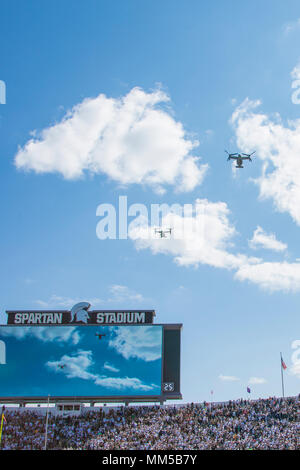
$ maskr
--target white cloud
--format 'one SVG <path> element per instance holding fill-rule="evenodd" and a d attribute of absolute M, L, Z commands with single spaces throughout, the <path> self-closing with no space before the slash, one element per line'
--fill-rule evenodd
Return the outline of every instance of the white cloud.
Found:
<path fill-rule="evenodd" d="M 109 347 L 114 349 L 126 359 L 136 358 L 147 362 L 154 361 L 161 358 L 162 350 L 162 333 L 161 328 L 146 327 L 140 328 L 134 326 L 125 328 L 119 327 L 115 327 L 111 329 L 112 337 L 109 341 Z"/>
<path fill-rule="evenodd" d="M 109 288 L 110 294 L 111 292 L 112 297 L 107 300 L 110 302 L 115 302 L 134 301 L 140 301 L 144 300 L 144 299 L 142 295 L 131 290 L 126 286 L 122 285 L 113 285 Z"/>
<path fill-rule="evenodd" d="M 212 129 L 209 129 L 205 130 L 205 135 L 210 138 L 211 137 L 214 135 L 214 131 Z"/>
<path fill-rule="evenodd" d="M 117 372 L 115 373 L 119 372 L 119 369 L 114 366 L 113 365 L 108 363 L 109 362 L 105 362 L 103 368 L 110 371 L 111 372 Z"/>
<path fill-rule="evenodd" d="M 291 374 L 296 376 L 296 377 L 300 378 L 300 340 L 294 340 L 291 346 L 294 351 L 292 354 L 291 360 L 292 364 L 289 370 Z"/>
<path fill-rule="evenodd" d="M 213 203 L 205 199 L 197 199 L 193 207 L 193 213 L 189 215 L 183 215 L 170 211 L 162 216 L 162 227 L 172 227 L 172 238 L 160 238 L 150 234 L 154 234 L 154 228 L 149 226 L 146 220 L 139 225 L 129 228 L 129 236 L 134 242 L 137 249 L 150 249 L 154 254 L 161 253 L 171 255 L 174 259 L 176 263 L 183 266 L 205 264 L 216 267 L 230 269 L 237 268 L 245 263 L 259 262 L 258 258 L 249 258 L 242 254 L 233 254 L 228 250 L 232 245 L 232 238 L 236 235 L 236 231 L 229 221 L 229 216 L 230 212 L 227 206 L 224 202 Z"/>
<path fill-rule="evenodd" d="M 130 388 L 134 390 L 151 391 L 154 387 L 151 385 L 144 384 L 140 379 L 133 377 L 110 377 L 93 373 L 88 370 L 94 365 L 93 356 L 91 351 L 78 350 L 78 351 L 71 355 L 64 354 L 59 361 L 47 361 L 46 366 L 54 372 L 64 374 L 68 378 L 78 378 L 91 381 L 96 385 L 119 390 Z M 62 369 L 60 365 L 65 365 Z"/>
<path fill-rule="evenodd" d="M 290 372 L 297 377 L 300 378 L 300 361 L 296 362 L 298 363 L 293 364 L 290 368 Z"/>
<path fill-rule="evenodd" d="M 300 225 L 300 119 L 289 121 L 285 126 L 277 112 L 272 117 L 257 111 L 260 101 L 252 101 L 247 98 L 241 105 L 237 107 L 232 116 L 231 121 L 235 131 L 238 146 L 245 152 L 256 150 L 256 156 L 262 163 L 262 173 L 255 181 L 260 191 L 260 198 L 272 199 L 275 207 L 280 212 L 287 212 L 298 225 Z M 278 291 L 295 292 L 300 290 L 300 265 L 296 262 L 291 263 L 283 262 L 263 262 L 257 263 L 245 263 L 239 267 L 235 277 L 242 281 L 248 280 L 259 285 L 263 288 L 272 291 Z M 260 244 L 266 247 L 283 251 L 286 245 L 276 240 L 275 236 L 265 234 L 260 227 L 254 239 L 258 236 Z M 300 88 L 300 67 L 298 64 L 291 73 L 293 79 L 298 79 Z"/>
<path fill-rule="evenodd" d="M 284 24 L 283 29 L 284 34 L 287 35 L 288 35 L 293 32 L 299 29 L 300 29 L 300 18 L 298 19 Z"/>
<path fill-rule="evenodd" d="M 246 264 L 240 267 L 235 275 L 236 279 L 243 281 L 248 280 L 260 286 L 264 289 L 272 291 L 278 291 L 295 292 L 300 290 L 300 263 L 274 262 L 263 262 L 254 265 Z"/>
<path fill-rule="evenodd" d="M 293 91 L 291 98 L 292 103 L 298 105 L 300 104 L 300 63 L 298 63 L 294 68 L 291 73 L 291 76 L 293 80 L 291 87 L 296 91 Z"/>
<path fill-rule="evenodd" d="M 249 380 L 249 384 L 252 384 L 257 385 L 267 383 L 267 380 L 264 378 L 255 377 L 251 377 Z"/>
<path fill-rule="evenodd" d="M 240 379 L 234 376 L 227 376 L 220 374 L 219 377 L 219 379 L 223 381 L 232 382 L 239 381 Z"/>
<path fill-rule="evenodd" d="M 104 306 L 102 305 L 112 302 L 125 302 L 131 301 L 135 302 L 144 300 L 143 295 L 136 292 L 124 285 L 113 285 L 109 287 L 110 296 L 105 299 L 95 298 L 88 298 L 87 300 L 91 305 L 91 309 L 98 307 Z M 60 296 L 54 294 L 47 300 L 35 300 L 35 302 L 39 307 L 43 309 L 54 308 L 63 308 L 69 310 L 76 304 L 82 301 L 82 298 L 76 297 L 68 297 Z"/>
<path fill-rule="evenodd" d="M 157 387 L 153 384 L 149 385 L 145 384 L 138 378 L 126 377 L 119 378 L 113 377 L 99 377 L 95 380 L 95 384 L 110 388 L 114 388 L 120 390 L 127 388 L 130 388 L 134 390 L 150 391 Z"/>
<path fill-rule="evenodd" d="M 264 231 L 260 226 L 257 226 L 256 230 L 254 232 L 253 236 L 251 240 L 249 240 L 249 246 L 253 249 L 263 248 L 279 252 L 284 251 L 287 249 L 287 245 L 280 241 L 276 239 L 276 238 L 275 234 L 271 233 L 269 234 Z"/>
<path fill-rule="evenodd" d="M 35 303 L 44 309 L 49 308 L 60 308 L 58 307 L 64 308 L 68 310 L 72 308 L 77 303 L 82 301 L 82 298 L 72 298 L 68 297 L 60 296 L 54 294 L 47 300 L 36 300 Z M 101 299 L 97 298 L 92 298 L 88 300 L 90 301 L 89 302 L 92 306 L 96 306 L 102 304 L 103 302 Z"/>
<path fill-rule="evenodd" d="M 291 73 L 291 77 L 295 80 L 299 80 L 300 78 L 300 64 L 297 64 L 293 69 Z"/>
<path fill-rule="evenodd" d="M 92 351 L 87 351 L 79 350 L 71 356 L 66 354 L 62 356 L 59 361 L 48 361 L 46 364 L 47 367 L 51 369 L 55 372 L 63 371 L 67 378 L 80 378 L 86 380 L 94 380 L 98 377 L 96 375 L 89 372 L 86 370 L 93 364 L 92 355 Z M 63 369 L 58 366 L 64 365 Z"/>
<path fill-rule="evenodd" d="M 255 112 L 256 108 L 261 104 L 260 101 L 251 101 L 247 98 L 235 111 L 232 116 L 231 122 L 234 127 L 238 146 L 245 152 L 256 150 L 256 155 L 263 163 L 261 176 L 255 181 L 259 188 L 261 198 L 265 198 L 272 199 L 278 212 L 288 212 L 295 222 L 300 226 L 300 207 L 299 203 L 300 197 L 300 119 L 288 122 L 288 126 L 284 126 L 278 113 L 272 117 L 262 113 Z"/>
<path fill-rule="evenodd" d="M 265 262 L 262 258 L 250 257 L 245 254 L 231 252 L 234 246 L 232 240 L 237 233 L 229 219 L 230 211 L 224 202 L 213 203 L 204 199 L 197 199 L 189 215 L 183 216 L 170 209 L 162 216 L 162 227 L 172 227 L 173 229 L 171 237 L 161 238 L 155 235 L 154 227 L 150 226 L 147 218 L 141 218 L 138 224 L 129 228 L 129 236 L 134 242 L 137 250 L 148 249 L 154 254 L 163 254 L 171 256 L 179 266 L 198 266 L 203 264 L 224 269 L 236 270 L 234 277 L 240 281 L 250 281 L 269 291 L 276 291 L 295 292 L 300 290 L 300 263 L 276 262 Z M 266 234 L 259 226 L 253 238 L 252 248 L 260 245 L 270 249 L 282 250 L 287 246 L 277 240 L 273 234 Z"/>
<path fill-rule="evenodd" d="M 94 98 L 85 99 L 66 114 L 62 121 L 43 130 L 38 136 L 29 140 L 24 147 L 19 149 L 15 158 L 15 167 L 25 170 L 32 170 L 38 173 L 60 173 L 65 179 L 74 179 L 82 177 L 85 172 L 96 174 L 101 173 L 122 184 L 130 184 L 134 183 L 149 185 L 157 191 L 162 191 L 166 185 L 175 185 L 178 191 L 190 191 L 202 182 L 209 165 L 199 165 L 199 158 L 191 154 L 199 142 L 188 139 L 182 124 L 174 119 L 169 112 L 160 105 L 169 101 L 169 97 L 159 89 L 148 94 L 139 88 L 134 88 L 125 96 L 118 99 L 109 98 L 102 94 Z"/>
<path fill-rule="evenodd" d="M 44 326 L 38 326 L 30 327 L 32 326 L 27 326 L 22 328 L 18 327 L 1 327 L 0 332 L 0 336 L 14 337 L 19 340 L 26 339 L 31 337 L 35 338 L 44 342 L 51 342 L 66 343 L 77 344 L 80 340 L 80 336 L 77 327 L 69 326 L 56 327 Z"/>

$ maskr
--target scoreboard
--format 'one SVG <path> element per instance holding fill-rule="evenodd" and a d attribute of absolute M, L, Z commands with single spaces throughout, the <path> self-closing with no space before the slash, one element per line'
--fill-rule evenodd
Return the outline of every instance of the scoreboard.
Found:
<path fill-rule="evenodd" d="M 143 312 L 114 312 L 115 316 L 110 312 L 96 312 L 93 318 L 98 319 L 97 324 L 88 321 L 79 315 L 72 320 L 72 314 L 67 322 L 41 323 L 40 319 L 47 319 L 47 315 L 52 314 L 54 318 L 59 318 L 58 313 L 64 316 L 67 312 L 9 312 L 9 323 L 0 326 L 0 403 L 29 403 L 44 402 L 49 396 L 51 402 L 75 400 L 85 402 L 139 402 L 164 401 L 170 399 L 181 399 L 180 384 L 180 346 L 181 324 L 153 324 Z M 107 318 L 120 319 L 119 323 L 104 323 Z M 129 325 L 123 321 L 134 319 Z M 28 322 L 29 318 L 34 318 L 36 322 Z M 149 321 L 142 322 L 143 317 Z"/>

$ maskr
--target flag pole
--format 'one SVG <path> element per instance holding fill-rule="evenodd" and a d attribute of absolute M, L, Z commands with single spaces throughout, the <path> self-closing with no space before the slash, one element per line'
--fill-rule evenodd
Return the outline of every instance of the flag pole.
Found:
<path fill-rule="evenodd" d="M 283 373 L 282 358 L 282 354 L 280 351 L 280 355 L 281 361 L 280 359 L 281 371 L 281 375 L 282 389 L 282 393 L 283 399 L 285 395 L 284 394 L 284 384 Z"/>
<path fill-rule="evenodd" d="M 49 408 L 49 399 L 50 395 L 48 395 L 47 411 L 46 418 L 46 422 L 45 435 L 45 439 L 44 450 L 47 450 L 47 440 L 48 428 L 48 424 Z"/>

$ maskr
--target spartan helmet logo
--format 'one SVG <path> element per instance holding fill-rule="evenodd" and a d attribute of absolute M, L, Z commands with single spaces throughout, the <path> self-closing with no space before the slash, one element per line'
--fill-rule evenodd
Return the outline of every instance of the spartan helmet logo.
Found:
<path fill-rule="evenodd" d="M 73 306 L 71 310 L 71 322 L 80 322 L 87 323 L 89 318 L 89 314 L 87 310 L 89 309 L 90 305 L 88 302 L 80 302 Z"/>

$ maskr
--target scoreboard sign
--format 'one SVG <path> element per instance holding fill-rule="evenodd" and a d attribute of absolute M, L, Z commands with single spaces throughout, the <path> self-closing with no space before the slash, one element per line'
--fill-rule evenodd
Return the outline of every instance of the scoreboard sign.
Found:
<path fill-rule="evenodd" d="M 44 402 L 49 395 L 52 402 L 73 400 L 97 402 L 148 402 L 182 398 L 180 391 L 180 342 L 181 324 L 153 324 L 154 310 L 114 311 L 89 311 L 90 303 L 80 302 L 69 311 L 7 311 L 8 318 L 6 325 L 0 325 L 0 403 L 29 403 Z"/>
<path fill-rule="evenodd" d="M 64 310 L 58 311 L 6 311 L 7 315 L 7 324 L 12 325 L 39 325 L 62 324 L 88 324 L 92 325 L 139 324 L 152 324 L 155 313 L 153 310 L 114 311 L 110 310 L 89 310 L 91 305 L 87 302 L 79 302 L 69 311 Z"/>

